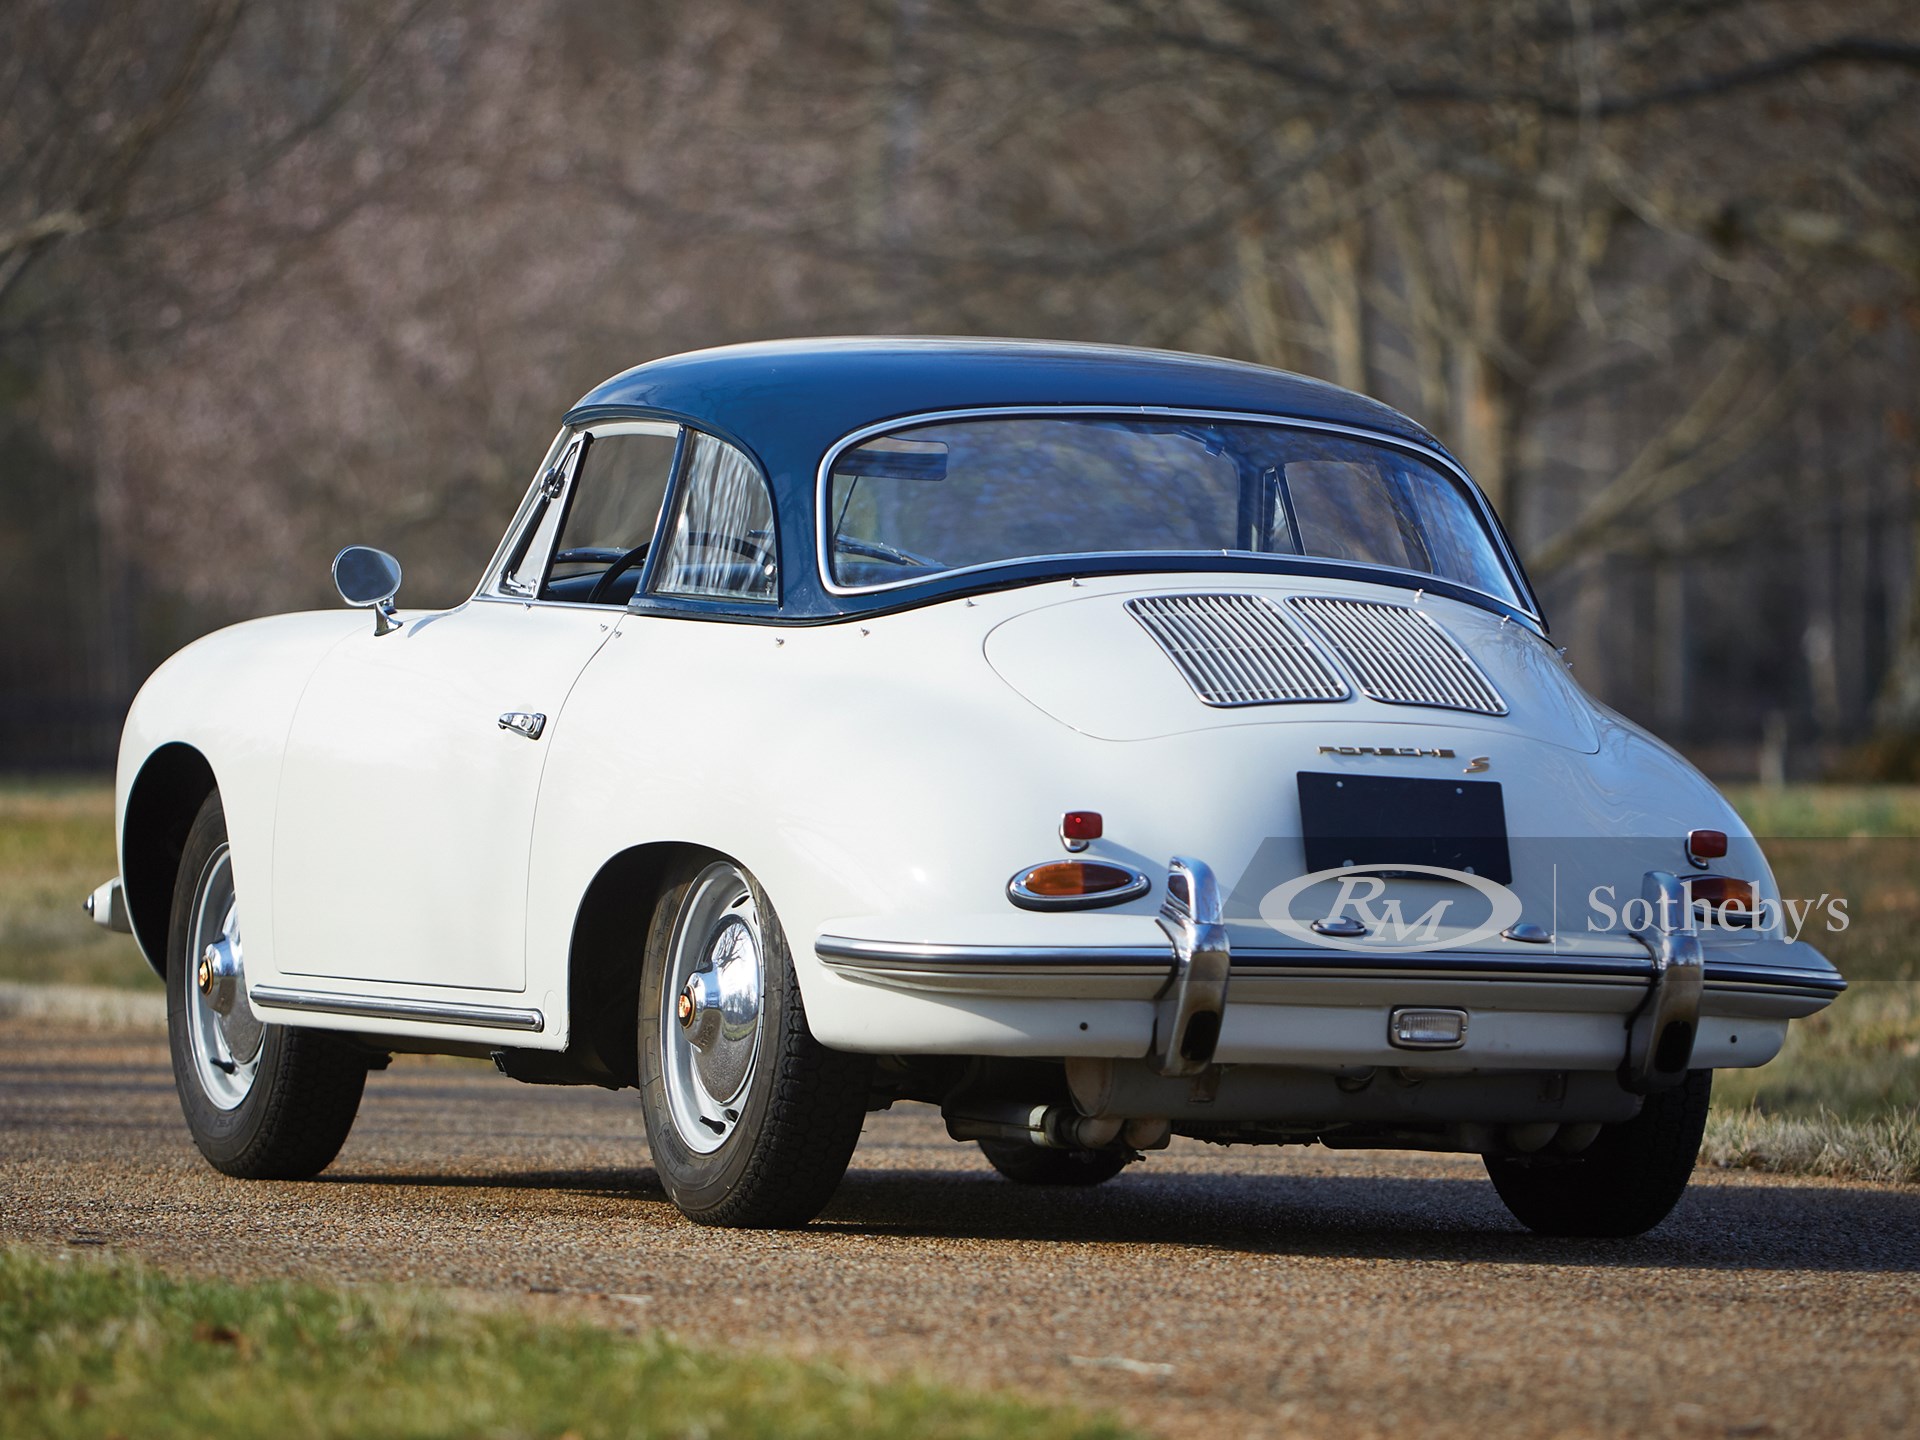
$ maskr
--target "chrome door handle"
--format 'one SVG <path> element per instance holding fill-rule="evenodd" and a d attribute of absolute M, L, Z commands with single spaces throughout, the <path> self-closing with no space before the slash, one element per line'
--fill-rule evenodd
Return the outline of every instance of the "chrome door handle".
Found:
<path fill-rule="evenodd" d="M 537 740 L 543 731 L 547 716 L 541 713 L 509 712 L 498 716 L 498 724 L 501 729 L 511 731 L 531 740 Z"/>

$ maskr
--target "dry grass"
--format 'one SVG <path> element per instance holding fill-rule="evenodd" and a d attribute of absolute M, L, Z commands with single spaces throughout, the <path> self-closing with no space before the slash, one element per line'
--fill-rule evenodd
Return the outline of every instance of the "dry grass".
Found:
<path fill-rule="evenodd" d="M 1857 981 L 1824 1012 L 1791 1023 L 1786 1043 L 1777 1059 L 1759 1069 L 1719 1071 L 1715 1077 L 1716 1109 L 1808 1118 L 1826 1116 L 1838 1121 L 1864 1121 L 1880 1115 L 1912 1114 L 1920 1109 L 1920 981 Z"/>
<path fill-rule="evenodd" d="M 110 933 L 90 922 L 79 906 L 86 895 L 117 872 L 111 785 L 95 780 L 14 780 L 0 783 L 0 979 L 156 989 L 160 986 L 128 936 Z"/>
<path fill-rule="evenodd" d="M 1888 1113 L 1864 1120 L 1847 1120 L 1824 1111 L 1808 1116 L 1769 1115 L 1755 1110 L 1716 1110 L 1710 1117 L 1699 1163 L 1716 1167 L 1863 1181 L 1920 1184 L 1920 1119 L 1912 1111 Z"/>

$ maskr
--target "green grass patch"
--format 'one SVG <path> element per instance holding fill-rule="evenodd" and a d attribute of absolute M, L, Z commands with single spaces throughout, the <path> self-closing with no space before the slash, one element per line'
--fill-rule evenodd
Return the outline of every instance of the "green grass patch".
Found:
<path fill-rule="evenodd" d="M 874 1380 L 829 1364 L 693 1349 L 657 1332 L 633 1334 L 582 1323 L 539 1323 L 504 1313 L 461 1311 L 444 1298 L 406 1290 L 341 1292 L 302 1285 L 180 1280 L 108 1258 L 0 1251 L 0 1433 L 36 1437 L 125 1436 L 289 1440 L 317 1437 L 679 1437 L 1008 1437 L 1012 1440 L 1121 1436 L 1130 1433 L 1109 1419 L 911 1380 Z"/>
<path fill-rule="evenodd" d="M 1777 787 L 1750 785 L 1721 787 L 1723 793 L 1755 834 L 1763 840 L 1780 837 L 1920 837 L 1920 785 L 1796 785 Z"/>
<path fill-rule="evenodd" d="M 112 787 L 97 780 L 11 780 L 0 784 L 0 979 L 158 989 L 159 984 L 128 935 L 113 934 L 90 922 L 79 906 L 85 895 L 117 872 Z"/>

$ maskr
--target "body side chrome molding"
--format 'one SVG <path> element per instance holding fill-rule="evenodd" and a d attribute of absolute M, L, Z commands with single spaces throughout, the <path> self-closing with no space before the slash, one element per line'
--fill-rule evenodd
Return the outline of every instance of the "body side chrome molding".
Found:
<path fill-rule="evenodd" d="M 261 1008 L 532 1032 L 544 1031 L 545 1018 L 541 1010 L 489 1006 L 461 1003 L 297 990 L 270 986 L 255 986 L 248 997 L 253 1006 Z"/>

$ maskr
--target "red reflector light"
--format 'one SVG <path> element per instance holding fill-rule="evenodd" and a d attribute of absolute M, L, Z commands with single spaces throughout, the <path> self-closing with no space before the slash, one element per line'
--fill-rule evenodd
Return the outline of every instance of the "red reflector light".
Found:
<path fill-rule="evenodd" d="M 1060 831 L 1062 838 L 1071 841 L 1089 841 L 1101 838 L 1103 834 L 1103 821 L 1100 812 L 1076 810 L 1067 812 L 1062 816 Z"/>
<path fill-rule="evenodd" d="M 1705 903 L 1716 909 L 1752 911 L 1755 905 L 1755 887 L 1751 881 L 1715 875 L 1702 875 L 1691 878 L 1688 891 L 1694 903 Z"/>
<path fill-rule="evenodd" d="M 1687 832 L 1686 847 L 1689 858 L 1697 862 L 1725 857 L 1728 849 L 1728 838 L 1725 832 L 1711 829 L 1698 829 Z"/>
<path fill-rule="evenodd" d="M 1088 908 L 1121 903 L 1145 894 L 1150 887 L 1145 876 L 1124 866 L 1092 861 L 1062 860 L 1032 866 L 1015 875 L 1007 886 L 1010 900 L 1026 909 L 1059 909 Z"/>

